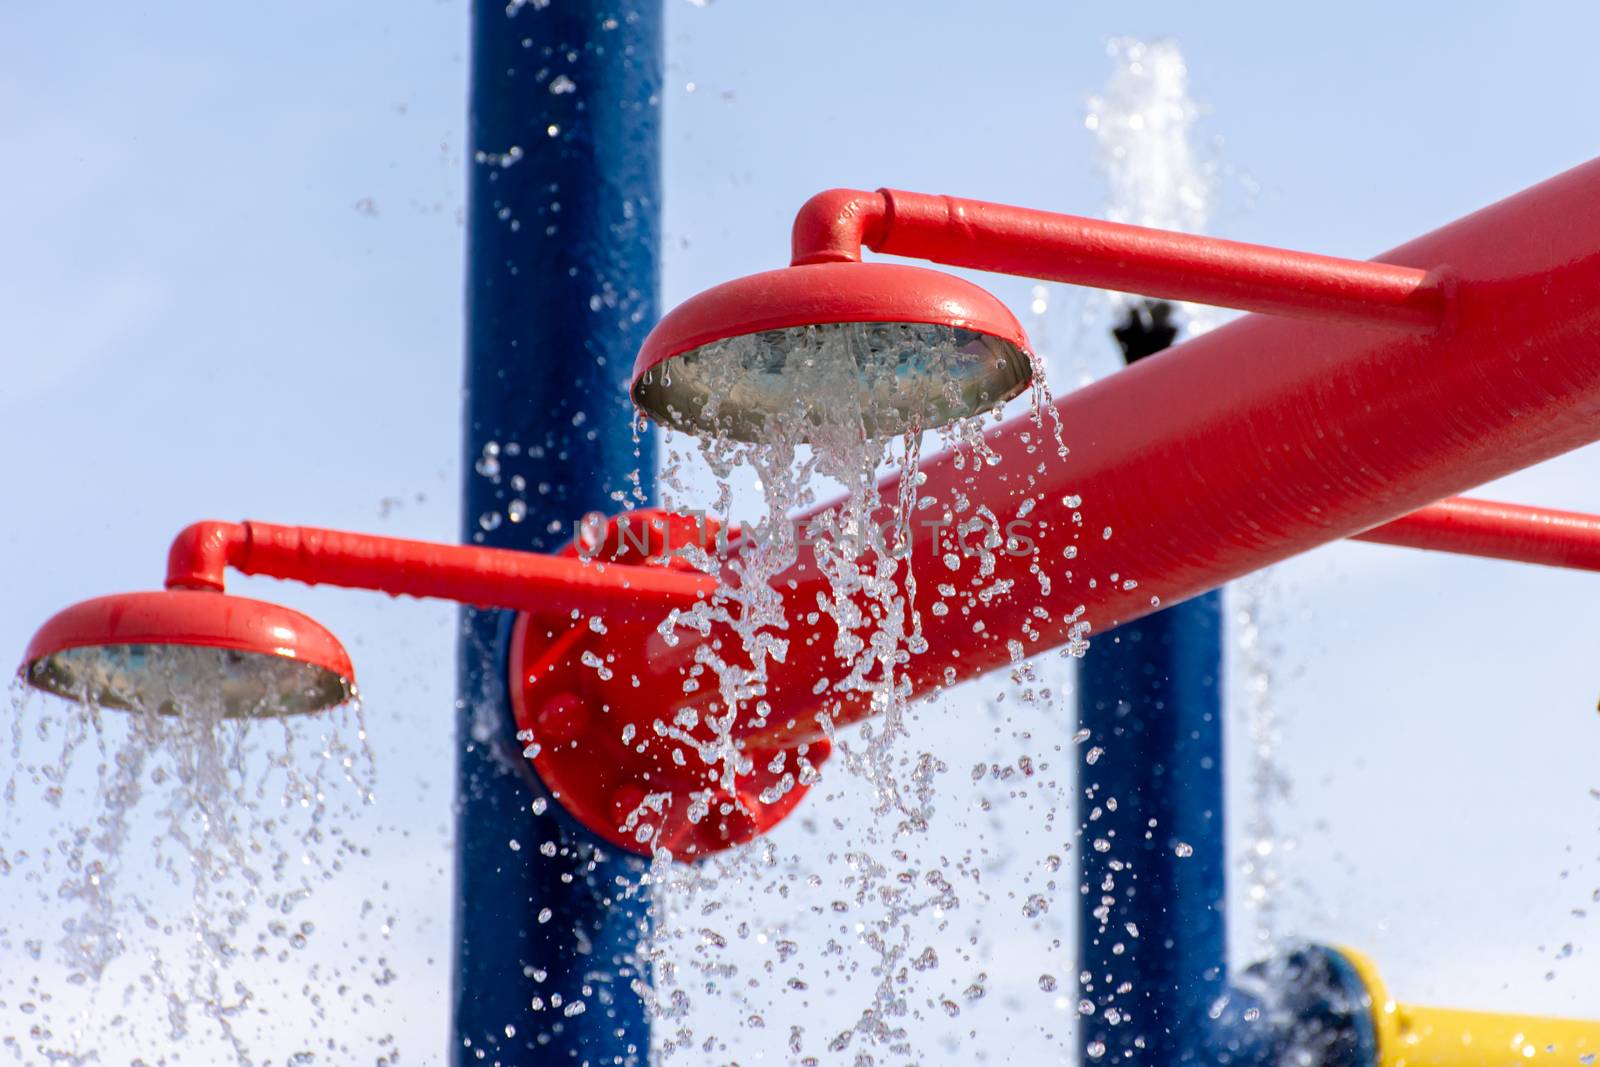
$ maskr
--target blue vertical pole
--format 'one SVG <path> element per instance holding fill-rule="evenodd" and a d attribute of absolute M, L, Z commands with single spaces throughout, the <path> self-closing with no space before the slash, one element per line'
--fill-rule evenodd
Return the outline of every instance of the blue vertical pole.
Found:
<path fill-rule="evenodd" d="M 1219 1061 L 1205 1054 L 1208 1009 L 1227 992 L 1221 702 L 1221 593 L 1211 593 L 1123 626 L 1096 641 L 1080 666 L 1078 689 L 1080 727 L 1091 732 L 1084 745 L 1103 750 L 1095 762 L 1081 767 L 1082 874 L 1087 890 L 1080 907 L 1079 970 L 1089 975 L 1081 996 L 1096 1008 L 1079 1021 L 1086 1062 L 1160 1064 Z"/>
<path fill-rule="evenodd" d="M 614 491 L 641 502 L 653 491 L 654 442 L 647 433 L 636 444 L 625 384 L 635 353 L 657 314 L 660 182 L 659 105 L 662 71 L 661 0 L 562 0 L 549 4 L 480 0 L 473 9 L 464 451 L 463 537 L 473 542 L 542 552 L 560 547 L 584 512 L 620 510 Z M 540 801 L 515 737 L 506 691 L 508 619 L 504 613 L 468 610 L 462 614 L 458 685 L 457 844 L 452 1061 L 459 1065 L 628 1065 L 648 1062 L 649 1040 L 637 954 L 648 908 L 640 864 L 594 839 Z"/>
<path fill-rule="evenodd" d="M 1080 728 L 1089 731 L 1084 744 L 1096 756 L 1080 770 L 1082 900 L 1079 915 L 1080 1012 L 1081 1059 L 1084 1064 L 1193 1064 L 1258 1067 L 1299 1060 L 1329 1067 L 1370 1067 L 1378 1061 L 1376 1035 L 1360 977 L 1338 951 L 1308 944 L 1231 975 L 1227 950 L 1227 863 L 1224 809 L 1223 593 L 1217 590 L 1099 636 L 1080 666 L 1077 691 Z M 1129 363 L 1168 348 L 1177 333 L 1164 302 L 1137 304 L 1114 333 Z"/>
<path fill-rule="evenodd" d="M 1079 920 L 1081 997 L 1095 1008 L 1079 1020 L 1084 1063 L 1238 1063 L 1251 1055 L 1226 1024 L 1241 1017 L 1241 995 L 1230 994 L 1226 936 L 1226 845 L 1223 813 L 1222 594 L 1215 591 L 1119 628 L 1097 639 L 1080 666 L 1077 689 L 1080 728 L 1090 731 L 1084 747 L 1101 751 L 1080 769 L 1083 889 Z M 1165 349 L 1176 336 L 1167 304 L 1137 305 L 1115 333 L 1129 363 Z"/>

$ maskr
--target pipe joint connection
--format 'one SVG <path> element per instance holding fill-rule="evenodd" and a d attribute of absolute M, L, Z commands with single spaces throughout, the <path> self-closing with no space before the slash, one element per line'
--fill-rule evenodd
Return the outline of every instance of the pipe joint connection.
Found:
<path fill-rule="evenodd" d="M 801 207 L 794 221 L 792 233 L 792 265 L 861 261 L 862 246 L 875 247 L 885 238 L 889 213 L 888 200 L 884 193 L 847 189 L 832 189 L 814 195 Z"/>
<path fill-rule="evenodd" d="M 248 532 L 243 525 L 210 520 L 192 523 L 175 537 L 169 549 L 165 588 L 223 592 L 225 588 L 225 570 L 248 544 Z"/>
<path fill-rule="evenodd" d="M 694 686 L 695 644 L 662 629 L 663 611 L 631 617 L 610 613 L 599 630 L 572 614 L 524 610 L 511 634 L 508 681 L 519 741 L 542 789 L 572 818 L 615 846 L 644 855 L 665 851 L 680 859 L 694 859 L 741 845 L 770 830 L 796 808 L 831 752 L 828 739 L 774 739 L 744 735 L 716 694 Z M 582 531 L 560 555 L 700 579 L 680 550 L 692 544 L 701 554 L 727 547 L 715 521 L 646 508 Z M 736 645 L 737 639 L 720 629 L 706 640 Z M 737 751 L 718 761 L 706 754 L 726 750 L 730 740 Z"/>

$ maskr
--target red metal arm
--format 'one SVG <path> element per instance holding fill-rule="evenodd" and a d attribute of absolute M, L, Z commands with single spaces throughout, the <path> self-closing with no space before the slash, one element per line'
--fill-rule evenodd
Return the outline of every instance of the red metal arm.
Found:
<path fill-rule="evenodd" d="M 663 567 L 595 561 L 502 549 L 432 543 L 328 530 L 250 522 L 239 523 L 200 522 L 182 531 L 170 547 L 167 587 L 222 590 L 227 565 L 242 573 L 421 597 L 440 598 L 478 606 L 520 610 L 552 617 L 603 614 L 609 620 L 656 623 L 673 608 L 685 608 L 714 591 L 716 580 L 697 573 Z"/>
<path fill-rule="evenodd" d="M 1353 536 L 1355 540 L 1600 572 L 1600 516 L 1459 497 L 1438 502 L 1399 519 Z"/>
<path fill-rule="evenodd" d="M 874 193 L 835 189 L 812 198 L 798 214 L 792 235 L 794 264 L 859 260 L 863 244 L 879 252 L 969 268 L 1300 318 L 1383 325 L 1430 332 L 1442 324 L 1446 306 L 1447 273 L 1386 263 L 1349 260 L 992 203 L 884 189 Z"/>

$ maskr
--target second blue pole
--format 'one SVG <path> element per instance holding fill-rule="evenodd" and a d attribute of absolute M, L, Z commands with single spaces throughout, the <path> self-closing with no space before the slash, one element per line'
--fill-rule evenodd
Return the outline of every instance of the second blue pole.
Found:
<path fill-rule="evenodd" d="M 1230 967 L 1228 954 L 1224 739 L 1224 592 L 1214 591 L 1102 634 L 1080 665 L 1077 693 L 1080 728 L 1088 732 L 1079 783 L 1082 895 L 1079 912 L 1080 1050 L 1083 1067 L 1115 1064 L 1262 1067 L 1290 1062 L 1318 1063 L 1323 1067 L 1369 1067 L 1379 1061 L 1376 1034 L 1360 977 L 1338 951 L 1311 944 L 1295 945 L 1241 972 Z M 1156 355 L 1176 336 L 1168 304 L 1145 301 L 1134 306 L 1114 334 L 1129 362 Z"/>
<path fill-rule="evenodd" d="M 1079 912 L 1080 1042 L 1084 1064 L 1156 1064 L 1257 1062 L 1259 1029 L 1231 1025 L 1244 1018 L 1248 999 L 1230 988 L 1227 948 L 1223 744 L 1223 595 L 1219 590 L 1122 626 L 1096 640 L 1080 666 L 1077 689 L 1080 728 L 1088 731 L 1079 778 L 1082 895 Z M 1129 363 L 1163 351 L 1176 336 L 1168 304 L 1151 302 L 1135 305 L 1115 334 Z"/>

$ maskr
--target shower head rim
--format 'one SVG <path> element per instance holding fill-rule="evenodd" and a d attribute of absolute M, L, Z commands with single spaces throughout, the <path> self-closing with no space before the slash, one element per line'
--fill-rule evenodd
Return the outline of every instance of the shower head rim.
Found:
<path fill-rule="evenodd" d="M 39 627 L 27 645 L 18 673 L 27 682 L 36 664 L 50 656 L 75 649 L 132 646 L 181 646 L 219 649 L 292 660 L 335 674 L 347 697 L 355 692 L 353 664 L 342 643 L 325 627 L 301 612 L 273 603 L 211 591 L 174 589 L 113 594 L 81 601 L 58 612 Z"/>
<path fill-rule="evenodd" d="M 642 344 L 633 369 L 630 392 L 637 407 L 656 421 L 672 424 L 665 412 L 657 411 L 651 401 L 653 373 L 674 359 L 721 340 L 768 331 L 853 323 L 934 325 L 987 335 L 1014 349 L 1020 359 L 1031 366 L 1032 353 L 1023 327 L 1005 304 L 983 288 L 956 276 L 921 267 L 892 263 L 833 262 L 792 266 L 746 276 L 718 285 L 689 299 L 664 316 Z M 1017 388 L 993 399 L 1000 403 L 1021 390 Z"/>

